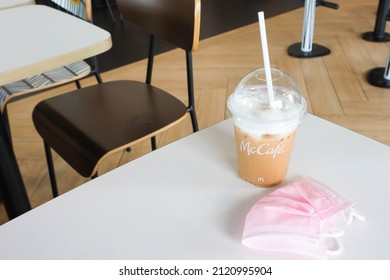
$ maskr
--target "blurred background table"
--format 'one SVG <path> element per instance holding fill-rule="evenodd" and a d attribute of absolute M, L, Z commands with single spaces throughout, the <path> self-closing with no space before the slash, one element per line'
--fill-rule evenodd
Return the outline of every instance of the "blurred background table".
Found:
<path fill-rule="evenodd" d="M 12 8 L 20 6 L 28 5 L 32 5 L 36 3 L 35 2 L 34 0 L 1 0 L 0 3 L 0 10 L 5 9 Z"/>
<path fill-rule="evenodd" d="M 0 32 L 1 36 L 0 53 L 0 85 L 6 84 L 80 60 L 99 54 L 111 48 L 111 35 L 106 31 L 102 29 L 75 17 L 43 5 L 28 5 L 2 10 L 0 12 Z M 0 128 L 0 154 L 1 179 L 0 190 L 9 218 L 13 218 L 29 210 L 30 207 L 14 154 L 2 121 Z"/>

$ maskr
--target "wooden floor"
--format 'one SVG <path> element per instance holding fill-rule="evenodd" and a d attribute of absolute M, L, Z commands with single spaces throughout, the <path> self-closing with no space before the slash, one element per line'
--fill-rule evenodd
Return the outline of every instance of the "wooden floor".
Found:
<path fill-rule="evenodd" d="M 310 112 L 381 142 L 390 145 L 390 89 L 383 89 L 372 86 L 366 82 L 365 73 L 375 67 L 383 67 L 386 63 L 389 43 L 375 43 L 362 40 L 361 33 L 374 30 L 378 1 L 354 0 L 338 0 L 341 9 L 335 10 L 322 7 L 317 7 L 314 41 L 333 50 L 329 56 L 307 59 L 299 59 L 287 56 L 286 48 L 293 43 L 301 41 L 303 8 L 266 20 L 270 53 L 271 65 L 284 71 L 295 79 L 301 92 L 307 99 Z M 250 71 L 263 65 L 258 25 L 254 24 L 202 41 L 194 57 L 194 68 L 197 111 L 201 130 L 226 118 L 226 100 L 241 77 Z M 36 207 L 51 199 L 51 195 L 42 143 L 32 124 L 31 111 L 37 102 L 50 96 L 71 90 L 74 86 L 68 86 L 11 104 L 9 108 L 15 151 L 32 206 Z M 186 92 L 184 52 L 177 50 L 157 56 L 154 77 L 154 84 L 174 93 L 185 101 Z M 55 162 L 60 192 L 64 193 L 88 180 L 79 176 L 57 156 Z M 103 174 L 109 170 L 134 159 L 150 151 L 149 143 L 145 142 L 133 147 L 132 152 L 122 152 L 108 158 L 99 172 Z M 140 61 L 102 74 L 104 80 L 129 79 L 144 80 L 145 61 Z M 158 137 L 158 145 L 162 146 L 191 133 L 189 119 L 184 124 L 174 128 Z M 2 205 L 0 211 L 0 223 L 6 222 L 7 218 Z M 93 80 L 87 80 L 85 84 L 93 83 Z"/>

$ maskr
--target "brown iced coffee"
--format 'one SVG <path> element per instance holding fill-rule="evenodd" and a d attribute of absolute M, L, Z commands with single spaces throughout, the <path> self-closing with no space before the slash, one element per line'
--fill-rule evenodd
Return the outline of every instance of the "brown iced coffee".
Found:
<path fill-rule="evenodd" d="M 282 72 L 272 68 L 273 88 L 273 93 L 275 97 L 275 103 L 270 107 L 263 69 L 257 69 L 249 74 L 241 81 L 232 95 L 228 98 L 228 105 L 229 113 L 233 120 L 235 133 L 239 175 L 245 180 L 257 186 L 266 187 L 271 187 L 280 184 L 284 179 L 287 173 L 290 158 L 294 143 L 296 130 L 302 118 L 306 111 L 306 102 L 296 88 L 292 79 Z"/>
<path fill-rule="evenodd" d="M 254 137 L 244 132 L 239 128 L 235 127 L 236 146 L 237 150 L 239 170 L 239 175 L 245 180 L 257 186 L 270 187 L 277 185 L 282 182 L 286 175 L 291 153 L 295 138 L 295 130 L 290 133 L 283 135 L 264 135 L 261 137 Z"/>

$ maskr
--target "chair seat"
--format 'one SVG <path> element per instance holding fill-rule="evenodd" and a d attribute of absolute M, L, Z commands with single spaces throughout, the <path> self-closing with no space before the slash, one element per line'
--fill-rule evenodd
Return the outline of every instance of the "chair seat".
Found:
<path fill-rule="evenodd" d="M 42 101 L 33 110 L 33 121 L 37 131 L 53 149 L 81 175 L 87 177 L 92 176 L 97 170 L 98 163 L 107 155 L 130 146 L 134 143 L 153 136 L 184 118 L 187 112 L 187 108 L 185 104 L 165 91 L 144 83 L 135 81 L 114 81 L 87 87 Z"/>
<path fill-rule="evenodd" d="M 4 105 L 13 98 L 22 95 L 28 94 L 37 91 L 71 82 L 85 77 L 91 73 L 91 68 L 89 64 L 84 61 L 77 61 L 77 62 L 51 70 L 41 74 L 37 75 L 5 85 L 0 86 L 0 102 L 1 108 L 4 108 Z"/>

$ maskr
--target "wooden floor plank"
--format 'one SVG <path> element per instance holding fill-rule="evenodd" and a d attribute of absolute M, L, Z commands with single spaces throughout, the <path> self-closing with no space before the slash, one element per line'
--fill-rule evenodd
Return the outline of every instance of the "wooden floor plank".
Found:
<path fill-rule="evenodd" d="M 309 93 L 309 95 L 314 114 L 343 114 L 343 110 L 339 101 L 337 94 L 333 85 L 328 71 L 323 58 L 313 58 L 309 60 L 301 60 L 302 70 L 305 78 L 306 88 Z"/>

